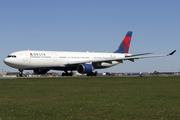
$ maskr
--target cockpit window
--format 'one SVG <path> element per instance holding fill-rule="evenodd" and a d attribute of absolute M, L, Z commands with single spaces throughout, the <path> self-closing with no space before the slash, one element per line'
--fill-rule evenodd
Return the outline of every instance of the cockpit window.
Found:
<path fill-rule="evenodd" d="M 9 55 L 6 57 L 11 58 L 16 58 L 16 56 L 14 55 Z"/>

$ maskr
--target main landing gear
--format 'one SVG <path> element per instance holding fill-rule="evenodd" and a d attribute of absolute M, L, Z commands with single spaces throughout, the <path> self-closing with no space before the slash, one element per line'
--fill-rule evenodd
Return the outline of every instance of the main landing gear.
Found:
<path fill-rule="evenodd" d="M 95 72 L 87 73 L 87 76 L 97 76 L 98 72 L 96 70 Z"/>
<path fill-rule="evenodd" d="M 69 74 L 66 70 L 65 72 L 62 73 L 62 76 L 72 76 L 73 74 L 72 70 Z"/>

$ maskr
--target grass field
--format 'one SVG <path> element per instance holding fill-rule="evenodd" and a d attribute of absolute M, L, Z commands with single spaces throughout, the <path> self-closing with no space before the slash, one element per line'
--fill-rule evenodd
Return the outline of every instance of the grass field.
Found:
<path fill-rule="evenodd" d="M 55 120 L 59 119 L 66 120 L 77 120 L 81 119 L 92 120 L 99 120 L 134 119 L 180 119 L 180 77 L 75 77 L 63 77 L 59 78 L 28 78 L 6 79 L 0 79 L 0 120 L 12 120 L 16 119 L 21 120 L 31 119 L 36 120 L 40 120 L 44 119 L 51 120 Z"/>

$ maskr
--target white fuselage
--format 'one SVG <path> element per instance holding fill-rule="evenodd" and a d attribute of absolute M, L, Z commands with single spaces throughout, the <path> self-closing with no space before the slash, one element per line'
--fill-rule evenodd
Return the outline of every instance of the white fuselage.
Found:
<path fill-rule="evenodd" d="M 14 68 L 26 70 L 35 69 L 40 69 L 47 68 L 57 70 L 66 70 L 66 67 L 67 69 L 68 70 L 76 70 L 77 65 L 72 65 L 69 67 L 67 68 L 67 66 L 68 64 L 83 63 L 91 63 L 91 61 L 98 60 L 102 60 L 118 58 L 124 58 L 125 56 L 125 54 L 115 53 L 104 53 L 86 52 L 70 52 L 52 51 L 33 51 L 27 50 L 29 51 L 20 51 L 12 53 L 6 58 L 4 60 L 5 63 L 9 66 Z M 95 68 L 93 69 L 98 69 L 110 67 L 118 64 L 124 62 L 122 61 L 112 61 L 108 62 L 98 62 L 91 65 Z"/>
<path fill-rule="evenodd" d="M 11 67 L 19 69 L 20 73 L 20 76 L 22 76 L 22 71 L 25 70 L 34 70 L 34 73 L 39 74 L 44 74 L 48 72 L 46 71 L 53 70 L 62 70 L 65 72 L 61 75 L 64 76 L 72 76 L 72 71 L 76 69 L 79 73 L 83 74 L 87 74 L 87 76 L 97 76 L 97 71 L 93 72 L 94 69 L 101 69 L 111 67 L 120 63 L 124 63 L 124 60 L 129 60 L 133 62 L 136 59 L 144 58 L 159 57 L 172 55 L 177 51 L 175 50 L 168 54 L 161 55 L 157 55 L 145 56 L 143 55 L 152 54 L 150 53 L 145 53 L 132 55 L 128 53 L 131 41 L 132 33 L 132 31 L 128 31 L 123 40 L 120 44 L 117 50 L 112 53 L 108 53 L 88 52 L 74 52 L 54 51 L 29 51 L 31 50 L 24 51 L 20 51 L 12 53 L 6 58 L 4 59 L 4 63 Z M 68 71 L 71 71 L 69 74 Z"/>

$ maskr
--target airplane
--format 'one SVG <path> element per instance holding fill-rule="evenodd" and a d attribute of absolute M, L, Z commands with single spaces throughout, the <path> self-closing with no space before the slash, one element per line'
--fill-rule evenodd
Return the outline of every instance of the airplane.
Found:
<path fill-rule="evenodd" d="M 124 63 L 125 60 L 128 60 L 134 62 L 135 59 L 145 58 L 158 57 L 168 56 L 172 55 L 177 51 L 175 50 L 169 54 L 157 55 L 146 55 L 149 54 L 153 54 L 151 53 L 147 53 L 137 54 L 133 55 L 128 53 L 129 52 L 130 42 L 131 44 L 132 31 L 128 31 L 123 40 L 119 46 L 117 50 L 112 53 L 88 52 L 90 51 L 82 52 L 76 52 L 56 51 L 38 51 L 30 50 L 20 51 L 14 52 L 10 54 L 4 59 L 4 63 L 9 66 L 18 69 L 20 72 L 20 76 L 23 76 L 23 70 L 33 70 L 35 74 L 45 74 L 50 70 L 59 70 L 64 71 L 61 76 L 72 76 L 74 70 L 78 71 L 78 73 L 83 74 L 87 74 L 87 76 L 97 76 L 97 71 L 93 72 L 96 69 L 102 69 L 111 67 L 116 65 L 120 63 Z M 70 71 L 72 72 L 67 72 Z"/>

